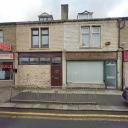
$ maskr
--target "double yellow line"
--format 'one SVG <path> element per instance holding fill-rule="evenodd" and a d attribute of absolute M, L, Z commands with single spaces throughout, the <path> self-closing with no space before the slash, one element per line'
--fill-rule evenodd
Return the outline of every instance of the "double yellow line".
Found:
<path fill-rule="evenodd" d="M 40 119 L 55 120 L 93 120 L 104 121 L 102 120 L 109 121 L 123 121 L 128 122 L 128 115 L 119 115 L 103 114 L 71 114 L 55 113 L 46 113 L 30 112 L 14 112 L 0 111 L 0 117 L 4 117 L 17 118 L 36 119 Z"/>

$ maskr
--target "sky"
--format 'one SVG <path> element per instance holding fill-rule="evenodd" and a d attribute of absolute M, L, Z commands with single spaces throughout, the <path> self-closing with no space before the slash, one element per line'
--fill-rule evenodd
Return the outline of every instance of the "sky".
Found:
<path fill-rule="evenodd" d="M 76 19 L 77 15 L 77 13 L 80 13 L 86 10 L 94 13 L 93 16 L 94 18 L 113 17 L 121 17 L 128 16 L 128 0 L 0 0 L 0 22 L 9 22 L 28 21 L 34 21 L 38 20 L 38 15 L 39 15 L 44 12 L 46 12 L 53 15 L 54 19 L 60 19 L 61 17 L 61 4 L 68 4 L 69 6 L 69 19 Z"/>

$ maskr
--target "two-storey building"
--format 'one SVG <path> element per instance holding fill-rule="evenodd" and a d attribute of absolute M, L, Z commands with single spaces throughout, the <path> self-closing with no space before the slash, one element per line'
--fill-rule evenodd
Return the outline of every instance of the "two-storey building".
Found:
<path fill-rule="evenodd" d="M 11 69 L 13 68 L 3 69 L 3 67 L 0 71 L 0 77 L 3 81 L 7 74 L 10 72 L 9 80 L 14 78 L 16 87 L 38 87 L 42 88 L 44 87 L 48 88 L 55 87 L 62 87 L 66 88 L 75 87 L 105 88 L 121 89 L 122 87 L 122 50 L 119 46 L 119 18 L 92 18 L 92 12 L 87 12 L 87 11 L 78 14 L 77 19 L 71 20 L 68 19 L 68 5 L 63 5 L 61 15 L 61 20 L 54 20 L 52 16 L 46 13 L 41 14 L 39 17 L 39 21 L 25 22 L 7 23 L 9 24 L 1 23 L 0 26 L 0 40 L 5 39 L 2 42 L 12 43 L 13 47 L 16 45 L 16 52 L 14 49 L 15 55 L 15 61 L 12 59 L 1 59 L 3 64 L 3 60 L 12 65 L 15 70 Z M 121 39 L 123 43 L 124 38 L 122 34 Z M 10 75 L 14 74 L 14 70 L 16 75 Z M 7 69 L 8 73 L 5 73 Z M 12 53 L 10 51 L 8 54 Z M 8 39 L 5 37 L 8 36 Z M 4 34 L 2 33 L 4 30 Z"/>

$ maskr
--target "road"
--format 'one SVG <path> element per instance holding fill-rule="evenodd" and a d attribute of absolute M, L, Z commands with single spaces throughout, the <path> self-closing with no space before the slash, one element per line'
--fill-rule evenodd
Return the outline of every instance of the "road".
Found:
<path fill-rule="evenodd" d="M 41 111 L 37 112 L 31 111 L 26 111 L 18 110 L 20 111 L 14 110 L 16 111 L 4 110 L 0 110 L 0 128 L 128 128 L 128 116 L 126 112 L 124 113 L 122 112 L 118 113 L 104 112 L 100 113 L 98 112 L 79 112 L 81 113 L 75 112 L 69 112 L 71 111 L 66 112 L 62 112 L 56 111 L 58 112 L 52 111 Z"/>

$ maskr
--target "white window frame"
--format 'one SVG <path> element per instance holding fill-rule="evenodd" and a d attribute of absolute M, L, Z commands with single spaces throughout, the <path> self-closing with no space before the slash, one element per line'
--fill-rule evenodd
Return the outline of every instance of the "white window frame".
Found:
<path fill-rule="evenodd" d="M 80 34 L 81 46 L 83 48 L 101 48 L 101 26 L 99 25 L 94 25 L 90 26 L 86 25 L 88 26 L 81 26 L 80 30 Z M 89 45 L 87 46 L 82 45 L 84 44 L 82 41 L 82 35 L 86 34 L 84 33 L 82 33 L 82 28 L 85 28 L 83 27 L 87 28 L 86 27 L 89 28 Z M 92 38 L 93 34 L 99 34 L 99 38 L 100 42 L 99 40 L 99 46 L 95 47 L 97 46 L 93 46 Z M 99 32 L 93 32 L 93 27 L 99 27 L 100 28 Z"/>
<path fill-rule="evenodd" d="M 31 49 L 48 49 L 49 47 L 49 27 L 38 27 L 40 28 L 36 27 L 35 28 L 31 28 L 31 45 Z M 47 33 L 48 39 L 48 47 L 42 47 L 42 38 L 41 40 L 42 36 L 42 33 L 41 32 L 44 28 L 44 30 L 47 29 L 48 31 L 48 35 Z M 33 39 L 32 31 L 34 30 L 38 30 L 39 34 L 38 32 L 38 47 L 33 47 L 33 42 L 32 41 L 33 41 L 32 37 Z"/>

